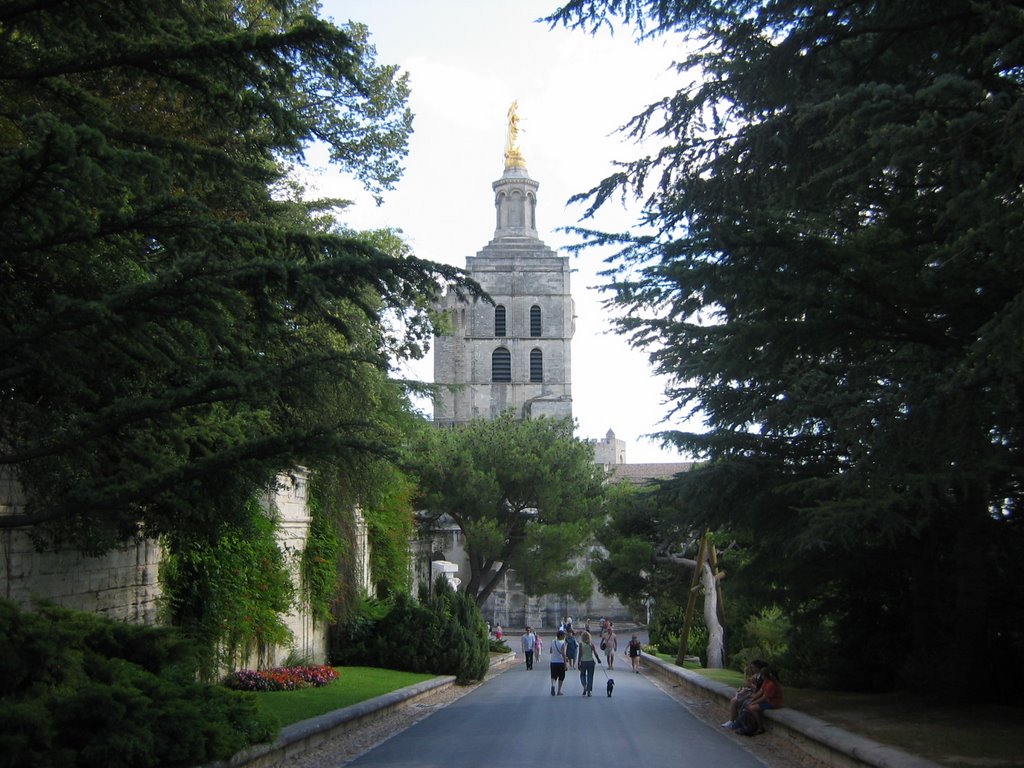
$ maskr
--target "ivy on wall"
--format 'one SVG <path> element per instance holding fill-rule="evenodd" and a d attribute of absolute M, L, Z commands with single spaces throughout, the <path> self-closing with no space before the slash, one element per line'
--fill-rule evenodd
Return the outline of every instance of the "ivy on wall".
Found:
<path fill-rule="evenodd" d="M 160 569 L 164 606 L 169 623 L 180 627 L 206 650 L 207 657 L 203 666 L 203 674 L 211 679 L 224 669 L 233 670 L 256 655 L 258 666 L 265 666 L 273 649 L 292 643 L 292 636 L 283 616 L 296 605 L 295 589 L 277 538 L 279 524 L 274 513 L 263 509 L 255 496 L 245 503 L 246 521 L 241 525 L 221 528 L 213 537 L 206 538 L 180 533 L 168 538 L 166 555 Z"/>
<path fill-rule="evenodd" d="M 307 504 L 311 522 L 299 563 L 297 587 L 278 541 L 279 523 L 273 510 L 264 509 L 255 494 L 245 505 L 242 525 L 223 525 L 210 537 L 180 532 L 168 538 L 160 575 L 166 619 L 200 643 L 208 655 L 202 671 L 210 679 L 225 670 L 233 670 L 255 657 L 260 668 L 268 664 L 273 649 L 289 645 L 293 639 L 283 617 L 294 608 L 303 608 L 317 625 L 347 622 L 360 596 L 355 564 L 354 509 L 362 509 L 367 525 L 371 579 L 381 597 L 408 592 L 410 587 L 409 544 L 414 532 L 412 503 L 416 485 L 391 463 L 381 460 L 369 471 L 360 472 L 357 479 L 335 467 L 311 471 Z"/>
<path fill-rule="evenodd" d="M 414 534 L 413 499 L 417 487 L 408 477 L 393 465 L 382 463 L 378 477 L 380 482 L 377 493 L 369 499 L 364 514 L 367 524 L 370 553 L 370 570 L 379 597 L 387 597 L 396 593 L 407 593 L 411 590 L 410 543 Z"/>
<path fill-rule="evenodd" d="M 381 458 L 361 467 L 359 472 L 346 471 L 337 467 L 323 468 L 311 473 L 309 494 L 310 530 L 301 563 L 302 595 L 316 621 L 345 624 L 352 615 L 362 594 L 356 575 L 354 510 L 361 511 L 367 526 L 370 578 L 378 596 L 384 597 L 409 591 L 411 585 L 410 562 L 410 542 L 414 533 L 413 506 L 415 483 L 393 464 Z"/>
<path fill-rule="evenodd" d="M 350 605 L 349 593 L 352 587 L 353 557 L 351 512 L 346 512 L 343 495 L 336 480 L 331 474 L 316 471 L 310 475 L 308 506 L 311 522 L 300 564 L 302 597 L 315 623 L 335 623 L 338 604 Z"/>

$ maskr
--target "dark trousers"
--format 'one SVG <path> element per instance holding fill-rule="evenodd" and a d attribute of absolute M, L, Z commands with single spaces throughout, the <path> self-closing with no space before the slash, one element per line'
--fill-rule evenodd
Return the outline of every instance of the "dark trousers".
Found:
<path fill-rule="evenodd" d="M 596 665 L 595 661 L 579 661 L 580 677 L 584 691 L 591 692 L 593 688 L 593 684 Z"/>
<path fill-rule="evenodd" d="M 525 652 L 526 666 L 529 671 L 533 668 L 533 661 L 534 653 L 531 649 Z"/>

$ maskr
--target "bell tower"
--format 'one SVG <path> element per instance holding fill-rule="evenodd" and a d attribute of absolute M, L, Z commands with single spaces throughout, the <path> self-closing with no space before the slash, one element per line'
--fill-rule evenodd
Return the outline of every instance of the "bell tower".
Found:
<path fill-rule="evenodd" d="M 519 144 L 520 125 L 517 102 L 509 108 L 503 175 L 492 183 L 496 219 L 493 239 L 475 255 L 466 259 L 466 270 L 490 296 L 494 304 L 483 301 L 467 303 L 448 293 L 439 307 L 448 318 L 447 334 L 434 337 L 434 383 L 440 387 L 434 401 L 434 422 L 440 426 L 452 426 L 477 418 L 492 418 L 511 408 L 518 417 L 571 417 L 571 341 L 574 331 L 574 307 L 571 295 L 569 259 L 554 252 L 539 239 L 536 216 L 538 182 L 530 178 Z"/>

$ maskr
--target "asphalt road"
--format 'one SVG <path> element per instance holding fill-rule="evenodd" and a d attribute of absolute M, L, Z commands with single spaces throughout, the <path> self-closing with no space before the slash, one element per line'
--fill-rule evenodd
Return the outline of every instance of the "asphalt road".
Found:
<path fill-rule="evenodd" d="M 547 654 L 530 672 L 520 663 L 350 763 L 354 766 L 473 768 L 530 767 L 540 765 L 624 765 L 633 768 L 697 767 L 704 768 L 763 768 L 763 763 L 727 735 L 692 717 L 682 705 L 650 683 L 643 674 L 630 672 L 628 660 L 618 657 L 612 676 L 616 683 L 611 699 L 606 696 L 606 678 L 602 666 L 597 669 L 593 697 L 582 697 L 578 673 L 568 672 L 563 696 L 551 697 Z"/>

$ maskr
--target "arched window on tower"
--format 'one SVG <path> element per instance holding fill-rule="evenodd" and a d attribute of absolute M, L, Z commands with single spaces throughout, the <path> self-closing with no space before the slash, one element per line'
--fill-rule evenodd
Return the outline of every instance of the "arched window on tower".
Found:
<path fill-rule="evenodd" d="M 531 337 L 540 337 L 542 334 L 542 327 L 541 308 L 537 305 L 533 305 L 530 310 L 530 333 Z"/>
<path fill-rule="evenodd" d="M 542 350 L 536 348 L 531 350 L 530 355 L 530 381 L 536 383 L 543 382 L 543 354 Z"/>
<path fill-rule="evenodd" d="M 511 382 L 511 356 L 509 350 L 503 347 L 499 347 L 492 352 L 492 371 L 491 382 Z"/>
<path fill-rule="evenodd" d="M 498 337 L 502 337 L 506 336 L 506 311 L 505 307 L 501 305 L 497 305 L 494 310 L 494 335 Z"/>
<path fill-rule="evenodd" d="M 507 226 L 512 227 L 523 227 L 525 224 L 525 213 L 523 194 L 517 191 L 513 191 L 508 200 L 508 217 Z"/>

